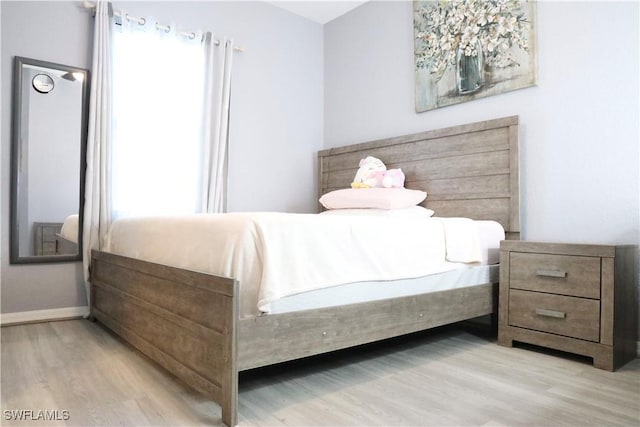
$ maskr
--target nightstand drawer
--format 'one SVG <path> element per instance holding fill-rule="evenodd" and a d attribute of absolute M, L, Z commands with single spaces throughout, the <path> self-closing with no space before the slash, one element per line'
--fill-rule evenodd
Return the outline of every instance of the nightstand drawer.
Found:
<path fill-rule="evenodd" d="M 600 267 L 601 262 L 599 257 L 594 257 L 512 252 L 510 258 L 510 288 L 529 290 L 596 299 L 600 298 Z"/>
<path fill-rule="evenodd" d="M 541 331 L 596 342 L 600 341 L 600 302 L 596 300 L 548 294 L 512 289 L 510 293 L 509 302 L 509 325 Z"/>

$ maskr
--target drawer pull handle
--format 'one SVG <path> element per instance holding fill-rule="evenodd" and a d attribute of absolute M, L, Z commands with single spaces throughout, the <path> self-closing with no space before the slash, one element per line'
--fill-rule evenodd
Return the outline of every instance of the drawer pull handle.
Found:
<path fill-rule="evenodd" d="M 566 271 L 558 270 L 553 270 L 540 269 L 536 270 L 536 276 L 552 277 L 563 278 L 567 277 L 567 273 Z"/>
<path fill-rule="evenodd" d="M 566 313 L 558 311 L 542 309 L 535 309 L 536 314 L 541 316 L 557 318 L 562 319 L 566 318 Z"/>

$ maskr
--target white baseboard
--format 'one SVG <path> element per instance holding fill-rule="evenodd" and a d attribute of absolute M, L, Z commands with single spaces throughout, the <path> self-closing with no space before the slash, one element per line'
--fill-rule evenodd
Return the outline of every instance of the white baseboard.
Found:
<path fill-rule="evenodd" d="M 88 306 L 82 306 L 80 307 L 69 307 L 56 309 L 40 310 L 28 311 L 24 312 L 4 313 L 0 315 L 0 325 L 5 326 L 18 324 L 40 322 L 78 318 L 85 317 L 89 314 L 89 310 Z"/>

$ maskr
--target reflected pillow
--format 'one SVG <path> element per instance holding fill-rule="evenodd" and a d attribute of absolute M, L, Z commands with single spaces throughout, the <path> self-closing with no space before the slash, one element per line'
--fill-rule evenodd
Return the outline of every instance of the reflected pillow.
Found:
<path fill-rule="evenodd" d="M 423 191 L 400 188 L 366 188 L 364 189 L 343 189 L 330 192 L 322 196 L 319 201 L 326 209 L 346 209 L 361 208 L 384 209 L 400 209 L 418 205 L 427 197 L 427 193 Z"/>
<path fill-rule="evenodd" d="M 372 208 L 362 209 L 335 209 L 322 212 L 319 214 L 326 215 L 334 215 L 371 216 L 388 217 L 411 218 L 428 218 L 434 215 L 434 211 L 420 206 L 412 206 L 412 207 L 396 209 L 376 209 Z"/>

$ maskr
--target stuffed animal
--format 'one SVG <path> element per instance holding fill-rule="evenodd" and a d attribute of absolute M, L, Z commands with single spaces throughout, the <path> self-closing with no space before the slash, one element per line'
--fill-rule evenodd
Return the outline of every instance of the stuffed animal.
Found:
<path fill-rule="evenodd" d="M 372 156 L 369 156 L 359 162 L 360 167 L 355 176 L 354 181 L 351 185 L 352 188 L 403 188 L 404 186 L 405 176 L 401 169 L 392 169 L 388 170 L 382 161 Z"/>
<path fill-rule="evenodd" d="M 388 169 L 384 174 L 382 181 L 382 187 L 387 188 L 403 188 L 404 186 L 405 176 L 401 169 Z"/>
<path fill-rule="evenodd" d="M 375 187 L 378 179 L 375 175 L 376 172 L 382 172 L 386 171 L 386 167 L 382 161 L 372 156 L 369 156 L 359 161 L 359 168 L 352 184 L 351 185 L 352 188 L 368 188 Z"/>

